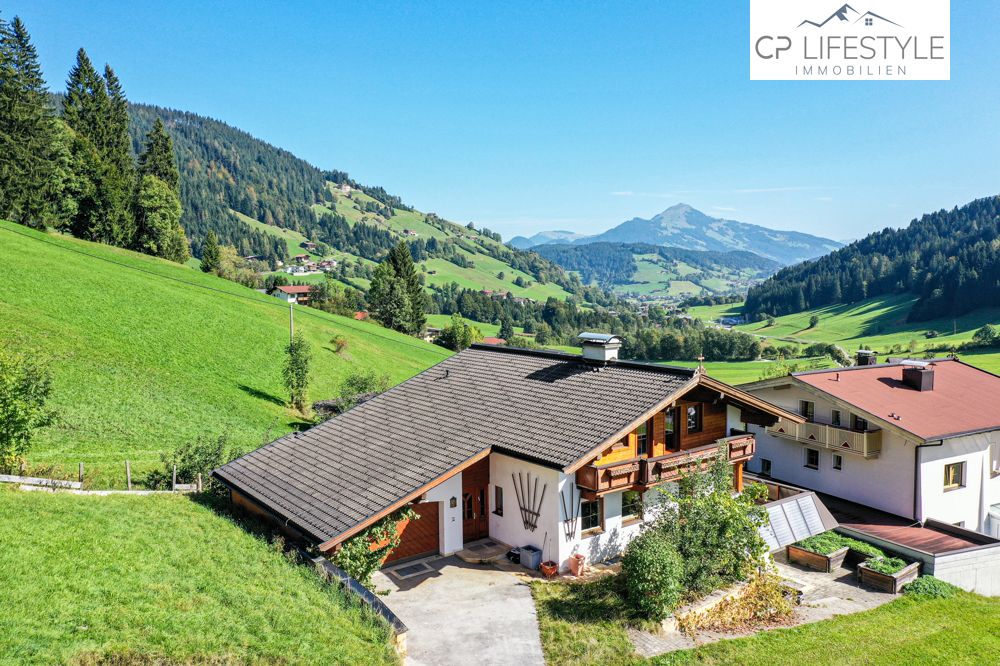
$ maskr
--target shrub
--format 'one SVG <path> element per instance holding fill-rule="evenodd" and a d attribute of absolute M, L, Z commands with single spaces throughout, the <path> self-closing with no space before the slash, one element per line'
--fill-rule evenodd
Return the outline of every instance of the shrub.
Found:
<path fill-rule="evenodd" d="M 226 488 L 211 477 L 211 471 L 237 457 L 237 453 L 229 448 L 229 435 L 224 433 L 216 437 L 203 436 L 192 442 L 183 443 L 168 454 L 160 454 L 164 469 L 151 471 L 146 478 L 146 485 L 153 489 L 170 489 L 173 479 L 173 471 L 176 464 L 178 483 L 189 484 L 195 482 L 198 474 L 202 475 L 204 491 L 216 495 L 224 493 Z"/>
<path fill-rule="evenodd" d="M 411 507 L 407 506 L 384 518 L 344 543 L 331 560 L 335 564 L 365 587 L 372 588 L 372 574 L 379 569 L 384 561 L 399 544 L 401 535 L 397 527 L 399 523 L 405 520 L 416 520 L 421 518 Z"/>
<path fill-rule="evenodd" d="M 45 406 L 51 392 L 51 373 L 45 364 L 37 361 L 31 355 L 12 353 L 0 348 L 0 472 L 16 473 L 31 447 L 32 440 L 37 429 L 51 424 L 54 419 L 54 412 Z"/>
<path fill-rule="evenodd" d="M 667 535 L 683 559 L 684 569 L 683 585 L 687 591 L 696 595 L 706 594 L 725 584 L 746 579 L 757 566 L 768 551 L 758 529 L 767 522 L 767 512 L 759 502 L 768 496 L 766 488 L 760 484 L 752 484 L 739 494 L 732 493 L 732 468 L 724 454 L 715 457 L 707 471 L 683 475 L 679 481 L 677 495 L 662 491 L 668 497 L 652 528 Z"/>
<path fill-rule="evenodd" d="M 958 592 L 959 588 L 951 584 L 930 575 L 923 575 L 912 582 L 904 586 L 903 590 L 905 594 L 917 597 L 926 598 L 947 598 L 952 596 Z"/>
<path fill-rule="evenodd" d="M 832 531 L 828 531 L 802 540 L 793 545 L 818 554 L 828 555 L 845 546 L 856 552 L 869 558 L 884 557 L 885 553 L 880 549 L 872 545 L 840 534 Z"/>
<path fill-rule="evenodd" d="M 864 563 L 870 570 L 887 575 L 891 575 L 896 573 L 905 567 L 908 564 L 903 560 L 899 558 L 880 556 L 868 560 Z"/>
<path fill-rule="evenodd" d="M 666 534 L 653 528 L 645 531 L 629 543 L 623 556 L 621 570 L 629 603 L 636 614 L 657 621 L 667 616 L 677 603 L 683 590 L 681 581 L 684 565 L 678 552 Z"/>

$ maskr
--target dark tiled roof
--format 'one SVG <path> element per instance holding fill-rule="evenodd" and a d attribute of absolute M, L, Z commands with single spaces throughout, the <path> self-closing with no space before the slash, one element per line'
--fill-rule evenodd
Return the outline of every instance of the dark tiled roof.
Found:
<path fill-rule="evenodd" d="M 595 367 L 574 355 L 475 345 L 355 408 L 305 432 L 285 436 L 218 469 L 215 475 L 317 540 L 328 541 L 390 507 L 486 449 L 519 455 L 560 469 L 573 464 L 691 381 L 693 370 L 624 362 Z"/>

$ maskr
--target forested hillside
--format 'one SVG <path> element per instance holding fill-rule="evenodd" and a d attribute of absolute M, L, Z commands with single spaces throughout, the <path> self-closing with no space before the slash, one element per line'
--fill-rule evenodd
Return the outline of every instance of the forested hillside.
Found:
<path fill-rule="evenodd" d="M 750 289 L 745 307 L 746 314 L 758 318 L 768 315 L 781 315 L 832 304 L 853 303 L 876 296 L 907 293 L 918 296 L 907 316 L 913 322 L 965 314 L 979 308 L 1000 305 L 1000 197 L 995 196 L 974 201 L 960 208 L 927 214 L 904 229 L 883 229 L 819 259 L 783 269 L 765 282 Z"/>
<path fill-rule="evenodd" d="M 774 273 L 780 266 L 778 262 L 744 251 L 725 252 L 692 250 L 641 243 L 594 243 L 582 245 L 554 244 L 537 245 L 533 250 L 568 270 L 578 273 L 585 284 L 594 284 L 623 295 L 639 297 L 649 300 L 680 300 L 684 297 L 743 293 L 747 287 Z"/>

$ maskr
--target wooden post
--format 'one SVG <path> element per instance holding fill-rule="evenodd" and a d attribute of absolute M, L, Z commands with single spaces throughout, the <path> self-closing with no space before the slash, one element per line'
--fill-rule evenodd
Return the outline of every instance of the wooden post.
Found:
<path fill-rule="evenodd" d="M 173 467 L 172 480 L 172 485 L 171 490 L 174 491 L 176 490 L 176 486 L 177 468 L 176 463 Z"/>
<path fill-rule="evenodd" d="M 79 482 L 82 484 L 84 480 L 84 463 L 80 462 L 79 464 L 78 477 Z"/>
<path fill-rule="evenodd" d="M 743 471 L 744 463 L 740 462 L 735 465 L 734 474 L 734 485 L 736 492 L 742 492 L 744 484 L 743 483 Z"/>
<path fill-rule="evenodd" d="M 290 337 L 290 343 L 294 340 L 294 302 L 290 300 L 289 305 L 289 315 Z"/>
<path fill-rule="evenodd" d="M 125 463 L 127 486 L 127 490 L 132 490 L 131 471 L 130 467 L 130 463 L 127 459 Z"/>
<path fill-rule="evenodd" d="M 203 474 L 199 473 L 196 476 L 196 489 L 198 493 L 201 493 L 203 488 L 202 479 L 202 475 Z"/>

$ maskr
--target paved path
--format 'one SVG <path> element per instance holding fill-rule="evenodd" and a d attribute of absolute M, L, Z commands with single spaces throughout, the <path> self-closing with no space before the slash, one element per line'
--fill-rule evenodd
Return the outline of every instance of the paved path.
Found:
<path fill-rule="evenodd" d="M 793 624 L 800 625 L 828 619 L 838 615 L 849 614 L 871 609 L 893 600 L 897 596 L 858 586 L 854 569 L 843 567 L 832 573 L 819 572 L 786 563 L 784 553 L 775 555 L 775 565 L 778 573 L 781 577 L 795 582 L 802 593 L 801 605 L 795 608 Z M 727 638 L 733 638 L 748 634 L 723 634 L 715 632 L 700 632 L 696 641 L 679 631 L 662 634 L 656 634 L 629 628 L 628 633 L 638 654 L 649 657 L 681 649 L 688 649 Z"/>
<path fill-rule="evenodd" d="M 544 663 L 535 608 L 528 585 L 520 578 L 491 566 L 465 563 L 455 557 L 425 559 L 431 571 L 402 579 L 390 573 L 378 572 L 373 579 L 377 590 L 391 590 L 382 599 L 410 629 L 406 636 L 408 666 L 489 665 L 508 665 L 529 666 Z"/>

